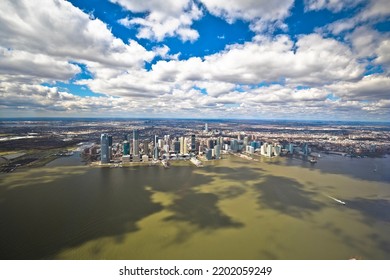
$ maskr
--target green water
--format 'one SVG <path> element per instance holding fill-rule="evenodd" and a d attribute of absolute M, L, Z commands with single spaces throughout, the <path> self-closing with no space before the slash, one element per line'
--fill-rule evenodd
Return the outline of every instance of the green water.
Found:
<path fill-rule="evenodd" d="M 339 157 L 324 158 L 314 167 L 294 160 L 282 159 L 255 162 L 233 157 L 209 163 L 203 168 L 197 168 L 184 162 L 167 170 L 161 167 L 103 168 L 74 165 L 75 157 L 60 159 L 44 168 L 28 169 L 0 176 L 0 258 L 5 259 L 347 259 L 353 257 L 368 259 L 390 259 L 390 183 L 388 176 L 389 159 L 363 159 L 352 161 Z M 328 195 L 345 201 L 346 205 L 335 202 Z M 377 168 L 373 175 L 372 165 Z"/>

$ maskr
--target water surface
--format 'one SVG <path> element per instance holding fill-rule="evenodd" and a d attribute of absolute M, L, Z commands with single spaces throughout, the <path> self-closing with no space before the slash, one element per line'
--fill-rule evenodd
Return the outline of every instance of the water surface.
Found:
<path fill-rule="evenodd" d="M 347 259 L 353 257 L 368 259 L 390 259 L 390 181 L 388 173 L 389 159 L 351 159 L 335 156 L 324 157 L 314 166 L 298 160 L 282 158 L 255 162 L 232 156 L 223 160 L 207 163 L 203 169 L 184 163 L 165 169 L 161 167 L 100 168 L 84 166 L 79 162 L 79 154 L 73 156 L 61 158 L 42 168 L 21 170 L 0 176 L 0 258 L 5 259 Z M 341 205 L 327 196 L 336 197 L 347 204 Z"/>

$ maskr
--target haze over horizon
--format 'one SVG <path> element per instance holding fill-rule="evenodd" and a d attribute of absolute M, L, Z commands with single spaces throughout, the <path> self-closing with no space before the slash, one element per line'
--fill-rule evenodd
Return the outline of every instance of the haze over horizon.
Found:
<path fill-rule="evenodd" d="M 123 0 L 44 0 L 38 1 L 6 0 L 0 2 L 0 118 L 13 117 L 89 117 L 194 118 L 330 120 L 388 121 L 390 116 L 390 6 L 387 0 L 295 0 L 268 1 L 258 0 L 185 0 L 147 1 Z"/>

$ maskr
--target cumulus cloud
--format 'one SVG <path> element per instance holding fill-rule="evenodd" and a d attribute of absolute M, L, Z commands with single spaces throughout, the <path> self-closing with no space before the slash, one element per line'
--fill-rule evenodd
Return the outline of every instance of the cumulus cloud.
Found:
<path fill-rule="evenodd" d="M 348 100 L 376 101 L 384 99 L 389 99 L 390 77 L 378 74 L 365 76 L 357 82 L 339 82 L 328 86 L 327 88 L 333 92 L 338 96 Z"/>
<path fill-rule="evenodd" d="M 271 36 L 257 35 L 249 42 L 227 45 L 224 50 L 204 57 L 192 57 L 180 60 L 180 53 L 172 54 L 170 48 L 162 42 L 148 50 L 135 40 L 123 41 L 115 37 L 105 23 L 85 13 L 68 2 L 60 0 L 42 0 L 38 6 L 32 1 L 0 1 L 0 114 L 5 117 L 10 112 L 42 112 L 52 116 L 65 115 L 107 116 L 114 115 L 130 116 L 201 117 L 274 117 L 276 113 L 279 118 L 320 116 L 324 118 L 343 117 L 361 117 L 388 114 L 390 110 L 387 90 L 390 86 L 386 70 L 390 63 L 389 34 L 373 30 L 369 25 L 356 28 L 345 36 L 345 42 L 315 34 L 300 35 L 293 39 L 286 35 Z M 138 35 L 158 41 L 170 36 L 177 36 L 184 41 L 197 39 L 197 31 L 192 28 L 193 22 L 202 16 L 202 9 L 207 9 L 212 13 L 229 21 L 240 20 L 248 21 L 254 31 L 267 30 L 271 27 L 284 29 L 283 20 L 287 17 L 293 1 L 282 1 L 277 4 L 263 1 L 225 1 L 223 7 L 220 1 L 202 0 L 202 7 L 199 1 L 148 1 L 112 0 L 129 11 L 145 15 L 128 18 L 129 24 L 138 28 Z M 82 97 L 46 84 L 55 85 L 55 81 L 70 81 L 104 95 Z M 367 66 L 373 64 L 383 67 L 385 73 L 364 76 Z M 74 80 L 75 76 L 85 69 L 91 74 L 88 78 Z M 146 68 L 146 62 L 154 63 Z"/>
<path fill-rule="evenodd" d="M 280 81 L 281 76 L 290 83 L 325 84 L 335 80 L 352 80 L 357 78 L 364 72 L 364 67 L 355 60 L 351 51 L 347 46 L 333 39 L 326 39 L 316 34 L 300 36 L 296 44 L 288 36 L 278 36 L 274 38 L 259 36 L 255 37 L 253 41 L 242 44 L 228 45 L 224 51 L 208 56 L 203 59 L 194 57 L 187 60 L 177 61 L 159 61 L 151 67 L 154 74 L 159 80 L 168 82 L 189 80 L 214 81 L 243 84 L 257 84 L 263 82 L 271 82 Z"/>
<path fill-rule="evenodd" d="M 352 8 L 355 7 L 361 3 L 365 1 L 366 0 L 306 0 L 304 1 L 305 5 L 305 10 L 307 11 L 314 10 L 318 11 L 319 10 L 326 9 L 330 10 L 334 12 L 338 12 L 344 9 Z"/>
<path fill-rule="evenodd" d="M 358 13 L 354 16 L 350 18 L 344 18 L 336 21 L 328 25 L 322 29 L 333 34 L 337 35 L 343 32 L 348 31 L 352 29 L 357 26 L 365 24 L 372 25 L 379 22 L 383 20 L 388 20 L 390 16 L 390 6 L 387 0 L 368 0 L 364 8 Z M 326 8 L 326 5 L 324 5 L 320 8 Z M 362 2 L 361 0 L 357 2 Z M 345 2 L 349 3 L 350 1 Z"/>
<path fill-rule="evenodd" d="M 247 21 L 251 23 L 251 29 L 256 32 L 262 32 L 271 29 L 280 28 L 285 29 L 287 25 L 283 25 L 283 21 L 289 14 L 290 9 L 295 1 L 293 0 L 270 1 L 264 0 L 228 0 L 224 1 L 214 0 L 200 0 L 210 13 L 216 16 L 221 17 L 231 23 L 239 19 Z"/>
<path fill-rule="evenodd" d="M 374 66 L 380 66 L 383 71 L 390 74 L 390 33 L 379 32 L 371 27 L 367 26 L 361 26 L 354 29 L 352 32 L 345 35 L 345 40 L 351 44 L 353 51 L 359 59 L 366 60 L 369 65 Z"/>
<path fill-rule="evenodd" d="M 0 15 L 0 46 L 7 48 L 38 54 L 43 54 L 67 60 L 91 61 L 96 62 L 114 67 L 142 67 L 145 61 L 150 61 L 154 58 L 154 53 L 147 50 L 135 41 L 131 40 L 126 44 L 121 40 L 114 37 L 106 24 L 98 19 L 92 19 L 86 14 L 67 1 L 53 0 L 41 0 L 38 6 L 34 1 L 26 1 L 19 0 L 15 1 L 0 1 L 0 8 L 2 12 Z"/>
<path fill-rule="evenodd" d="M 119 20 L 119 23 L 130 28 L 134 26 L 138 28 L 138 32 L 137 37 L 140 38 L 162 41 L 164 38 L 169 37 L 177 36 L 183 41 L 194 41 L 199 38 L 199 33 L 194 29 L 191 28 L 192 23 L 202 17 L 203 13 L 192 0 L 177 1 L 177 0 L 162 1 L 156 0 L 145 1 L 123 0 L 110 0 L 111 2 L 119 4 L 124 8 L 134 13 L 146 13 L 145 17 L 127 17 Z"/>
<path fill-rule="evenodd" d="M 54 80 L 65 81 L 71 78 L 82 70 L 78 66 L 62 60 L 58 60 L 50 56 L 42 54 L 36 54 L 25 51 L 7 49 L 0 46 L 0 74 L 10 76 L 16 76 L 28 77 L 31 79 L 37 78 Z"/>

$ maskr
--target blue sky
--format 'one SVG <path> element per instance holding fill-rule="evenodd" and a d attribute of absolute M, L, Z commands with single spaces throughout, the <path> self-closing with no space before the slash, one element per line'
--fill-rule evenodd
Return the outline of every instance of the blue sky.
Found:
<path fill-rule="evenodd" d="M 38 6 L 26 0 L 0 2 L 0 117 L 59 117 L 113 117 L 242 118 L 275 119 L 365 120 L 388 120 L 390 116 L 389 90 L 390 86 L 390 7 L 386 0 L 282 0 L 273 2 L 262 0 L 152 0 L 148 1 L 126 0 L 42 0 Z"/>

